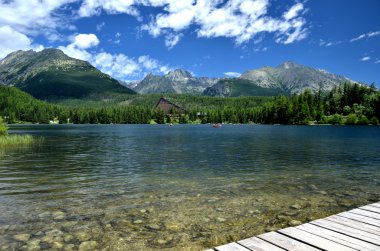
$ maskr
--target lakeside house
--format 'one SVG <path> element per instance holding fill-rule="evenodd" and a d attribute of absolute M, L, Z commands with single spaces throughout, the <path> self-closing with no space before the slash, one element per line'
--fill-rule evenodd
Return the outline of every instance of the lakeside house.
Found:
<path fill-rule="evenodd" d="M 184 113 L 185 111 L 185 109 L 163 97 L 161 97 L 157 104 L 155 108 L 157 109 L 161 109 L 165 114 L 166 115 L 179 115 Z"/>

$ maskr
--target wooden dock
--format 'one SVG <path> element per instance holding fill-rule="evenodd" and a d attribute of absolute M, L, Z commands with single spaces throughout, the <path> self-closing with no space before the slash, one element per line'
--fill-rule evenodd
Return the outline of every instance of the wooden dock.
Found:
<path fill-rule="evenodd" d="M 358 250 L 375 250 L 380 251 L 380 202 L 379 202 L 345 212 L 294 227 L 290 227 L 273 232 L 270 232 L 246 239 L 213 248 L 205 251 L 248 251 L 252 250 L 257 251 L 281 251 L 285 250 L 304 251 L 324 250 L 335 251 Z"/>

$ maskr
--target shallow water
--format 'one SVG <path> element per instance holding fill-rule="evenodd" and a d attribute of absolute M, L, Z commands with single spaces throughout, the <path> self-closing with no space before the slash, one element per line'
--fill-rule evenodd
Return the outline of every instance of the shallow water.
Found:
<path fill-rule="evenodd" d="M 44 137 L 43 143 L 30 147 L 6 150 L 0 158 L 0 250 L 79 250 L 93 249 L 110 250 L 199 250 L 280 228 L 322 217 L 372 202 L 380 200 L 380 127 L 226 125 L 221 128 L 213 128 L 209 125 L 178 125 L 171 127 L 164 125 L 41 125 L 26 126 L 12 126 L 11 133 L 26 133 Z"/>

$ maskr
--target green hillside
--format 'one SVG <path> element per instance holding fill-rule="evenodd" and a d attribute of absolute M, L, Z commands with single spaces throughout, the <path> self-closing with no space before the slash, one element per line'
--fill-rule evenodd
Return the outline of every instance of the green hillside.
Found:
<path fill-rule="evenodd" d="M 74 69 L 63 72 L 59 71 L 50 70 L 42 72 L 20 84 L 15 86 L 18 87 L 22 90 L 40 99 L 65 98 L 69 97 L 74 98 L 80 98 L 92 95 L 98 95 L 100 94 L 105 95 L 114 93 L 127 94 L 134 94 L 133 91 L 121 85 L 114 79 L 106 75 L 101 73 L 96 69 L 90 66 L 87 69 L 80 71 Z"/>
<path fill-rule="evenodd" d="M 82 98 L 90 96 L 107 96 L 115 94 L 134 94 L 135 92 L 119 83 L 119 82 L 108 75 L 101 72 L 90 64 L 88 62 L 72 58 L 66 55 L 61 51 L 57 49 L 46 49 L 39 52 L 31 51 L 17 51 L 10 54 L 0 61 L 0 83 L 9 86 L 15 86 L 39 99 L 47 100 L 57 98 Z"/>

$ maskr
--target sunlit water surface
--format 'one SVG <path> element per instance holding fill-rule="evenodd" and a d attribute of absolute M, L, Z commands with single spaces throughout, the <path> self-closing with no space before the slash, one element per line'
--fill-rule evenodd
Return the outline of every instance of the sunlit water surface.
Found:
<path fill-rule="evenodd" d="M 25 125 L 12 127 L 11 133 L 25 133 L 44 137 L 44 141 L 37 145 L 20 149 L 9 149 L 2 152 L 0 159 L 0 250 L 158 250 L 199 250 L 307 221 L 380 200 L 380 127 L 298 126 L 225 125 L 220 128 L 213 128 L 209 125 L 176 125 L 172 127 L 165 125 Z"/>

